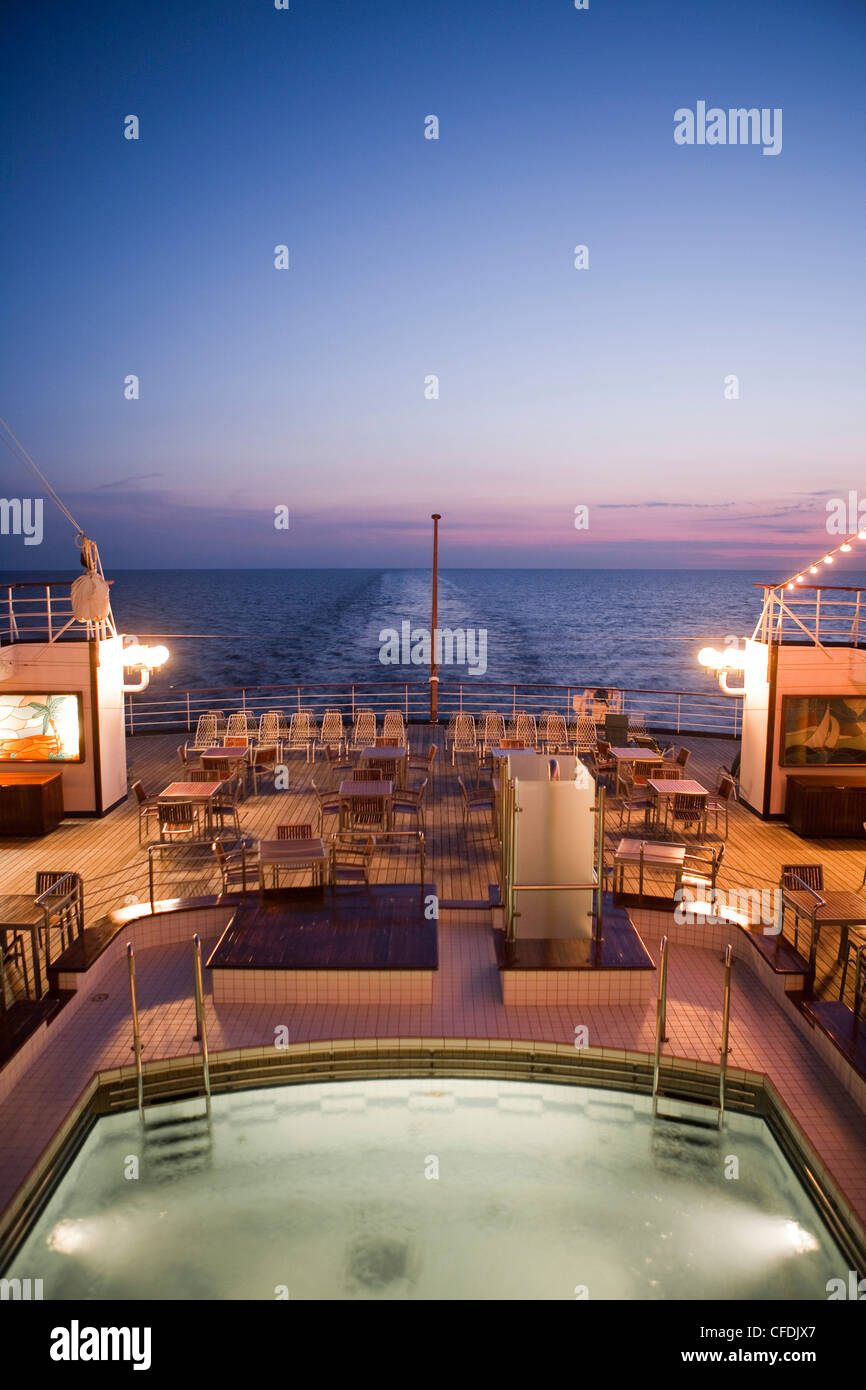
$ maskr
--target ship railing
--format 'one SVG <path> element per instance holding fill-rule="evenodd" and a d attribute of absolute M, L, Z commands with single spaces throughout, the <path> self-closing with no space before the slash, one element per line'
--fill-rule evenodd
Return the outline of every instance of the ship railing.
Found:
<path fill-rule="evenodd" d="M 255 720 L 269 710 L 281 710 L 287 724 L 295 711 L 307 710 L 319 721 L 326 709 L 338 708 L 349 725 L 359 709 L 372 709 L 379 720 L 390 709 L 399 710 L 407 723 L 428 723 L 430 714 L 430 689 L 428 681 L 409 683 L 320 683 L 233 687 L 226 686 L 163 690 L 151 688 L 147 696 L 128 696 L 126 703 L 126 726 L 128 734 L 174 730 L 194 735 L 200 715 L 217 709 L 226 716 L 242 711 Z M 700 733 L 738 738 L 742 727 L 742 700 L 717 693 L 614 687 L 608 682 L 582 682 L 571 685 L 513 683 L 476 680 L 450 681 L 444 676 L 438 686 L 438 721 L 445 725 L 452 714 L 463 711 L 477 716 L 484 710 L 495 710 L 509 720 L 523 709 L 537 717 L 548 710 L 564 716 L 573 727 L 584 707 L 586 688 L 604 689 L 618 697 L 622 713 L 642 716 L 648 729 L 670 735 Z"/>
<path fill-rule="evenodd" d="M 70 580 L 56 581 L 19 581 L 0 585 L 0 643 L 48 642 L 52 644 L 60 640 L 85 640 L 94 635 L 104 638 L 116 635 L 112 617 L 96 624 L 92 631 L 90 624 L 77 623 L 72 608 Z"/>
<path fill-rule="evenodd" d="M 766 644 L 802 644 L 858 646 L 866 645 L 866 590 L 857 587 L 804 585 L 795 587 L 755 585 L 763 590 L 764 598 L 762 612 L 753 637 Z"/>

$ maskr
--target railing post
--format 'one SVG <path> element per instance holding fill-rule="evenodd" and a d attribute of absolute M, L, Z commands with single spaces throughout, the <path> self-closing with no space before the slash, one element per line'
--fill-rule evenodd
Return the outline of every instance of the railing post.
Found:
<path fill-rule="evenodd" d="M 151 914 L 155 916 L 155 910 L 154 875 L 153 858 L 154 846 L 148 847 L 148 864 L 149 886 L 149 891 Z"/>
<path fill-rule="evenodd" d="M 196 1024 L 194 1040 L 200 1042 L 201 1048 L 204 1087 L 206 1097 L 208 1114 L 210 1114 L 211 1102 L 211 1089 L 206 1024 L 203 996 L 201 950 L 200 936 L 196 933 L 193 938 L 194 954 L 194 969 Z"/>
<path fill-rule="evenodd" d="M 49 644 L 53 641 L 52 613 L 51 600 L 50 585 L 45 585 L 46 605 L 46 613 Z"/>
<path fill-rule="evenodd" d="M 141 1056 L 142 1050 L 136 992 L 134 953 L 132 945 L 128 942 L 127 947 L 128 968 L 130 988 L 133 1031 L 133 1049 L 135 1056 L 137 1079 L 138 1106 L 140 1121 L 144 1122 L 143 1083 L 143 1076 Z"/>
<path fill-rule="evenodd" d="M 719 1126 L 721 1129 L 724 1119 L 726 1078 L 729 1038 L 731 987 L 732 947 L 729 943 L 726 947 L 725 960 L 725 974 L 720 1057 L 719 1088 Z"/>
<path fill-rule="evenodd" d="M 186 694 L 187 722 L 187 732 L 191 732 L 191 719 L 190 696 L 189 690 Z"/>

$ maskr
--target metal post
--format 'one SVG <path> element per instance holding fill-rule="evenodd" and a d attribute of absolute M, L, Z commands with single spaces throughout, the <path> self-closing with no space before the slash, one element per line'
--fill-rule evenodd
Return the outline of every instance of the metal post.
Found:
<path fill-rule="evenodd" d="M 193 938 L 194 952 L 194 961 L 196 1028 L 195 1040 L 200 1042 L 201 1048 L 204 1086 L 207 1104 L 208 1115 L 210 1111 L 211 1090 L 206 1025 L 203 997 L 202 974 L 201 949 L 200 936 L 196 933 Z"/>
<path fill-rule="evenodd" d="M 653 1079 L 653 1115 L 657 1114 L 658 1092 L 660 1069 L 660 1060 L 662 1043 L 667 1040 L 665 1034 L 666 1018 L 667 959 L 668 941 L 667 936 L 663 936 L 660 945 L 658 994 Z"/>
<path fill-rule="evenodd" d="M 142 1050 L 136 992 L 134 953 L 132 943 L 127 943 L 127 951 L 133 1030 L 133 1049 L 135 1056 L 137 1077 L 138 1107 L 140 1119 L 144 1122 L 143 1077 L 141 1056 Z"/>
<path fill-rule="evenodd" d="M 436 659 L 436 632 L 438 625 L 438 524 L 442 514 L 431 514 L 434 526 L 433 539 L 432 602 L 431 628 L 430 701 L 430 722 L 433 726 L 438 723 L 438 686 L 439 680 Z"/>

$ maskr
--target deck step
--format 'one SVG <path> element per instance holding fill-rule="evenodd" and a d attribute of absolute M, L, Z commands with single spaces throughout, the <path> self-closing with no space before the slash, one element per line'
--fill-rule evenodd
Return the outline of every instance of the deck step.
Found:
<path fill-rule="evenodd" d="M 866 1022 L 861 1022 L 855 1036 L 853 1010 L 846 1004 L 837 1000 L 824 1001 L 813 998 L 803 998 L 798 1004 L 809 1021 L 827 1035 L 836 1047 L 846 1058 L 861 1077 L 866 1078 Z"/>
<path fill-rule="evenodd" d="M 714 1128 L 718 1128 L 719 1108 L 717 1101 L 707 1101 L 688 1100 L 659 1088 L 657 1095 L 658 1103 L 656 1113 L 658 1118 L 672 1120 L 680 1122 L 704 1125 Z"/>
<path fill-rule="evenodd" d="M 809 975 L 809 961 L 796 951 L 791 943 L 787 942 L 778 935 L 765 935 L 760 925 L 740 928 L 772 970 L 778 975 Z"/>

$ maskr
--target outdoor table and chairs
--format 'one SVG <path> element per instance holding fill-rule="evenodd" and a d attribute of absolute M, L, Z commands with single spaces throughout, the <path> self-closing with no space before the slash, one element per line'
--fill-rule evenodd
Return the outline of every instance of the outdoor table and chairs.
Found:
<path fill-rule="evenodd" d="M 832 927 L 841 929 L 840 943 L 837 960 L 842 963 L 847 955 L 851 929 L 866 926 L 866 896 L 850 890 L 819 890 L 806 886 L 785 887 L 783 879 L 782 895 L 783 905 L 791 908 L 795 915 L 795 950 L 798 949 L 799 920 L 801 916 L 808 919 L 811 929 L 810 953 L 809 957 L 810 973 L 814 979 L 820 933 L 823 928 Z"/>
<path fill-rule="evenodd" d="M 706 835 L 709 791 L 697 781 L 677 778 L 668 779 L 661 776 L 648 778 L 647 785 L 650 802 L 651 818 L 656 829 L 666 833 L 669 816 L 673 826 L 678 820 L 685 826 L 697 825 L 699 838 L 703 839 Z"/>
<path fill-rule="evenodd" d="M 200 769 L 212 772 L 215 778 L 226 781 L 234 776 L 239 795 L 244 796 L 247 776 L 249 769 L 250 746 L 238 744 L 234 745 L 213 746 L 200 751 Z"/>
<path fill-rule="evenodd" d="M 51 932 L 59 929 L 61 949 L 83 934 L 83 894 L 81 878 L 77 873 L 53 873 L 37 876 L 37 889 L 42 886 L 41 880 L 49 880 L 41 891 L 34 895 L 18 894 L 0 895 L 0 1013 L 5 1009 L 5 967 L 7 963 L 19 963 L 24 980 L 25 993 L 30 996 L 24 943 L 29 937 L 30 953 L 33 975 L 33 999 L 41 998 L 43 991 L 42 960 L 47 971 L 51 963 Z"/>
<path fill-rule="evenodd" d="M 189 833 L 198 828 L 199 811 L 203 812 L 203 828 L 206 835 L 214 829 L 214 803 L 223 785 L 222 779 L 204 782 L 172 782 L 158 796 L 160 839 L 171 838 L 186 831 L 187 820 L 179 820 L 174 816 L 163 818 L 163 807 L 176 806 L 192 807 L 195 823 L 190 822 Z"/>
<path fill-rule="evenodd" d="M 610 756 L 616 764 L 616 787 L 618 788 L 622 780 L 623 766 L 635 762 L 645 763 L 662 761 L 662 755 L 642 747 L 624 746 L 611 746 L 610 751 Z"/>
<path fill-rule="evenodd" d="M 269 865 L 273 870 L 273 885 L 277 886 L 280 870 L 294 871 L 304 869 L 312 870 L 314 882 L 322 884 L 326 881 L 331 852 L 321 837 L 263 840 L 259 841 L 259 861 L 261 868 L 260 884 L 264 890 L 265 870 Z"/>
<path fill-rule="evenodd" d="M 338 793 L 340 809 L 339 823 L 341 830 L 372 827 L 390 830 L 392 822 L 393 781 L 385 779 L 377 781 L 341 781 Z"/>
<path fill-rule="evenodd" d="M 363 747 L 358 758 L 358 770 L 368 769 L 381 771 L 383 778 L 391 780 L 397 787 L 404 788 L 406 783 L 409 750 L 407 745 L 390 747 L 376 746 Z"/>
<path fill-rule="evenodd" d="M 632 838 L 626 838 L 620 841 L 614 856 L 614 892 L 624 892 L 625 868 L 638 868 L 638 894 L 643 895 L 646 869 L 675 874 L 675 887 L 679 885 L 688 848 L 684 845 Z"/>

